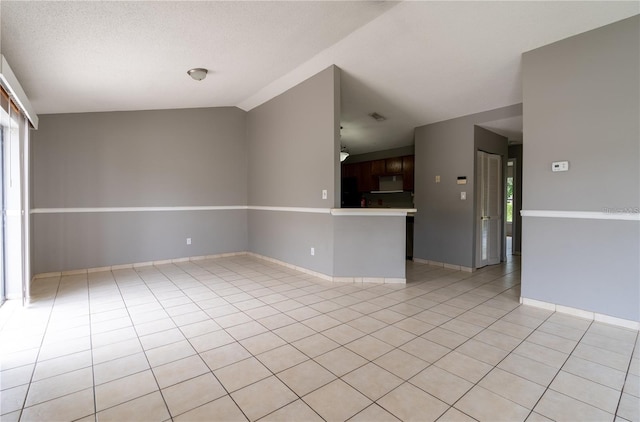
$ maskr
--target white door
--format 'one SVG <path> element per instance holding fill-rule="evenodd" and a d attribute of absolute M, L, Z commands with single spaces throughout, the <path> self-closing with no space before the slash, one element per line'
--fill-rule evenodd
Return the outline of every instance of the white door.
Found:
<path fill-rule="evenodd" d="M 501 251 L 501 235 L 503 222 L 502 217 L 503 193 L 502 186 L 502 167 L 501 156 L 477 151 L 477 170 L 476 175 L 477 179 L 478 199 L 476 214 L 477 221 L 476 246 L 476 268 L 500 263 Z"/>

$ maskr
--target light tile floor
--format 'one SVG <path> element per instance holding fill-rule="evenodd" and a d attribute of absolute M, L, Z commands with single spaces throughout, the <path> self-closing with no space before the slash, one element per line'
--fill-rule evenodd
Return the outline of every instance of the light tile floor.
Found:
<path fill-rule="evenodd" d="M 31 305 L 24 309 L 10 302 L 0 309 L 1 395 L 1 421 L 105 421 L 290 420 L 294 421 L 481 420 L 491 421 L 554 420 L 639 421 L 640 369 L 638 332 L 520 305 L 519 260 L 469 273 L 407 262 L 408 285 L 352 284 L 330 283 L 255 258 L 239 257 L 41 279 L 34 285 Z"/>

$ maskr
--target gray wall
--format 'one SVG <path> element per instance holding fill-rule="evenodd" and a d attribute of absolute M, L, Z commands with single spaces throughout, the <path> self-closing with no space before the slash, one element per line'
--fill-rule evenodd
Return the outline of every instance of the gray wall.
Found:
<path fill-rule="evenodd" d="M 474 229 L 474 195 L 476 146 L 475 145 L 475 125 L 495 120 L 522 115 L 522 104 L 510 106 L 419 127 L 415 131 L 415 195 L 414 202 L 418 212 L 415 217 L 414 236 L 414 257 L 429 260 L 467 267 L 474 267 L 475 234 Z M 457 176 L 467 176 L 467 185 L 456 185 Z M 460 191 L 467 191 L 467 201 L 460 200 Z M 435 175 L 441 175 L 441 183 L 435 183 Z"/>
<path fill-rule="evenodd" d="M 606 208 L 640 206 L 640 131 L 639 127 L 640 17 L 630 18 L 523 54 L 524 139 L 523 210 L 533 210 L 602 212 Z M 640 223 L 636 221 L 578 220 L 526 217 L 523 221 L 523 253 L 522 296 L 636 321 L 640 321 L 640 271 L 638 263 L 640 235 Z M 551 173 L 551 162 L 566 159 L 571 163 L 569 172 Z"/>
<path fill-rule="evenodd" d="M 32 208 L 198 206 L 247 206 L 247 176 L 246 113 L 236 108 L 206 108 L 199 109 L 46 115 L 41 117 L 39 130 L 31 133 L 31 175 Z M 32 271 L 37 273 L 246 250 L 248 245 L 246 210 L 230 211 L 201 211 L 167 212 L 32 214 Z M 185 240 L 191 236 L 193 244 L 187 248 Z"/>
<path fill-rule="evenodd" d="M 333 218 L 335 246 L 334 251 L 334 275 L 340 277 L 372 277 L 405 278 L 405 238 L 406 234 L 405 225 L 406 217 L 350 216 L 337 216 Z"/>
<path fill-rule="evenodd" d="M 331 209 L 339 200 L 339 192 L 335 190 L 339 179 L 339 69 L 332 66 L 248 113 L 249 177 L 249 205 L 257 206 L 315 208 Z M 249 214 L 249 251 L 281 260 L 291 264 L 321 272 L 329 275 L 333 275 L 333 233 L 330 214 L 316 214 L 299 212 L 251 210 Z M 328 199 L 322 199 L 322 189 L 328 190 Z M 310 256 L 310 247 L 316 248 L 316 256 Z"/>

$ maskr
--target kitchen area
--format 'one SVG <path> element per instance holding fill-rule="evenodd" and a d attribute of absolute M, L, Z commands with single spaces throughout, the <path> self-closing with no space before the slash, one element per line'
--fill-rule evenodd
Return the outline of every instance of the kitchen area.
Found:
<path fill-rule="evenodd" d="M 415 209 L 414 208 L 414 155 L 403 155 L 369 160 L 359 160 L 357 156 L 347 158 L 342 164 L 341 189 L 341 208 L 354 208 L 369 209 L 374 213 L 376 209 L 397 210 L 406 211 L 406 236 L 405 253 L 406 259 L 413 259 L 413 230 Z M 366 158 L 364 154 L 362 158 Z"/>

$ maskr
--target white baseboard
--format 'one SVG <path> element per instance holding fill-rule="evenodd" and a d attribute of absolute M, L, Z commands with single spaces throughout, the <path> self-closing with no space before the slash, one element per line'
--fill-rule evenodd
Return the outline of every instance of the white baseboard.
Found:
<path fill-rule="evenodd" d="M 462 271 L 465 272 L 474 272 L 475 269 L 468 267 L 452 264 L 429 260 L 426 260 L 414 257 L 412 261 L 416 262 L 433 266 L 442 267 L 449 269 Z"/>
<path fill-rule="evenodd" d="M 636 321 L 624 319 L 575 308 L 555 304 L 528 298 L 520 297 L 520 303 L 526 305 L 566 314 L 590 320 L 594 320 L 600 322 L 625 328 L 635 330 L 640 330 L 640 321 Z"/>

